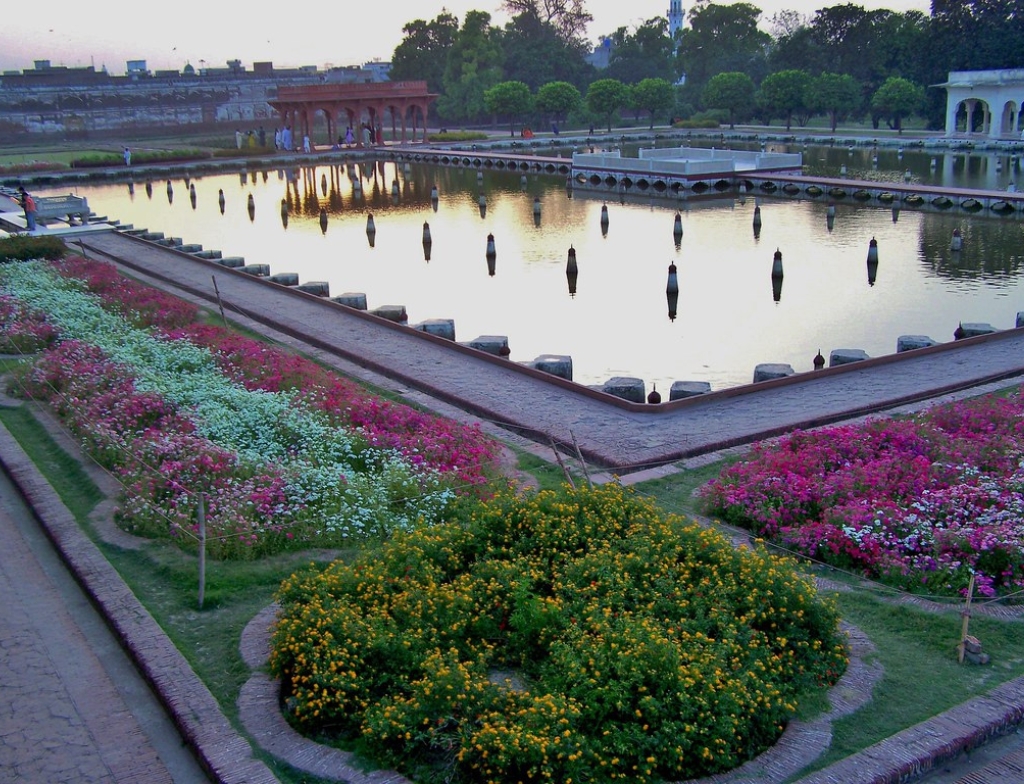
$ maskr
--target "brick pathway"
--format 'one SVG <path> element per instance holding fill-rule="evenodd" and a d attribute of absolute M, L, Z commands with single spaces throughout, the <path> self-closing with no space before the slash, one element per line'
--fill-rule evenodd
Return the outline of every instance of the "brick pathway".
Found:
<path fill-rule="evenodd" d="M 0 685 L 0 781 L 92 784 L 126 782 L 160 784 L 174 780 L 112 681 L 92 645 L 69 610 L 69 601 L 75 601 L 48 572 L 52 565 L 37 558 L 29 539 L 30 512 L 22 506 L 8 480 L 0 480 L 0 594 Z"/>
<path fill-rule="evenodd" d="M 3 485 L 0 507 L 0 719 L 0 781 L 48 784 L 52 782 L 125 782 L 181 784 L 209 780 L 231 784 L 273 784 L 278 781 L 265 764 L 253 757 L 251 746 L 232 727 L 205 685 L 199 680 L 182 655 L 87 536 L 8 431 L 0 428 L 0 465 L 10 481 Z M 73 575 L 149 684 L 182 735 L 148 742 L 130 711 L 101 664 L 102 652 L 94 639 L 85 639 L 68 615 L 67 604 L 75 599 L 50 582 L 44 571 L 33 564 L 11 510 L 15 491 L 24 498 Z M 183 737 L 209 777 L 176 761 L 173 777 L 152 746 L 171 742 L 179 753 Z"/>
<path fill-rule="evenodd" d="M 92 257 L 111 258 L 136 275 L 183 290 L 216 309 L 213 278 L 231 317 L 303 348 L 329 364 L 345 362 L 375 371 L 406 386 L 547 444 L 552 439 L 571 452 L 575 441 L 584 456 L 597 465 L 625 472 L 706 453 L 801 427 L 807 428 L 870 413 L 1024 372 L 1024 329 L 1008 330 L 972 339 L 856 363 L 653 406 L 633 404 L 447 341 L 169 249 L 112 232 L 82 237 L 82 247 Z"/>

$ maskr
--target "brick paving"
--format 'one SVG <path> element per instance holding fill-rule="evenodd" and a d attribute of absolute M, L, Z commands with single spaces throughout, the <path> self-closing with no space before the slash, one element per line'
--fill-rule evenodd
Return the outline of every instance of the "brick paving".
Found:
<path fill-rule="evenodd" d="M 475 350 L 331 302 L 124 235 L 113 232 L 82 237 L 73 246 L 95 257 L 110 258 L 133 273 L 175 287 L 216 308 L 214 283 L 230 316 L 263 331 L 270 330 L 328 363 L 343 361 L 379 373 L 410 388 L 546 444 L 551 439 L 571 453 L 576 443 L 584 457 L 598 466 L 624 473 L 706 453 L 802 427 L 812 427 L 870 413 L 1024 372 L 1024 329 L 1014 329 L 897 355 L 891 355 L 653 406 L 630 403 Z"/>
<path fill-rule="evenodd" d="M 51 782 L 156 782 L 172 782 L 170 775 L 140 733 L 137 724 L 62 608 L 67 598 L 34 570 L 19 543 L 9 515 L 2 515 L 0 523 L 0 626 L 5 631 L 0 638 L 0 781 Z M 205 685 L 201 682 L 175 646 L 102 555 L 11 435 L 0 427 L 0 465 L 31 508 L 64 561 L 160 699 L 211 780 L 235 784 L 271 784 L 278 780 L 263 762 L 254 758 L 250 744 L 232 727 Z"/>
<path fill-rule="evenodd" d="M 709 453 L 799 427 L 809 427 L 880 411 L 1021 374 L 1024 369 L 1024 331 L 1014 330 L 904 355 L 873 360 L 775 382 L 707 395 L 700 399 L 652 407 L 629 404 L 515 366 L 506 360 L 488 356 L 164 249 L 110 233 L 82 239 L 88 255 L 117 258 L 138 277 L 173 285 L 210 306 L 213 274 L 231 316 L 356 376 L 371 377 L 412 400 L 462 419 L 479 416 L 525 447 L 553 439 L 564 445 L 578 443 L 584 456 L 612 469 L 638 470 Z M 276 781 L 267 767 L 253 758 L 250 746 L 230 725 L 178 652 L 70 518 L 7 435 L 0 432 L 0 459 L 45 523 L 70 564 L 160 694 L 214 779 L 221 781 Z M 1024 721 L 1024 680 L 1020 678 L 799 781 L 808 784 L 908 781 Z M 252 679 L 239 698 L 247 730 L 257 742 L 273 744 L 275 756 L 313 766 L 317 773 L 338 762 L 319 747 L 293 735 L 279 716 L 273 683 L 263 676 Z M 831 736 L 826 726 L 798 727 L 795 722 L 791 736 L 758 760 L 714 782 L 781 781 L 818 755 L 811 750 L 826 748 Z M 873 675 L 853 669 L 846 687 L 834 690 L 839 711 L 869 697 Z M 377 784 L 403 780 L 395 773 L 350 770 L 349 780 Z M 266 643 L 248 631 L 242 643 L 248 661 L 258 664 Z M 996 762 L 1002 782 L 1016 782 L 1012 755 Z M 8 551 L 0 545 L 0 561 L 6 570 Z"/>
<path fill-rule="evenodd" d="M 0 781 L 99 784 L 126 782 L 172 783 L 171 775 L 146 737 L 65 604 L 64 597 L 38 560 L 15 520 L 24 511 L 12 507 L 12 498 L 0 499 L 0 590 L 0 630 L 0 773 Z"/>

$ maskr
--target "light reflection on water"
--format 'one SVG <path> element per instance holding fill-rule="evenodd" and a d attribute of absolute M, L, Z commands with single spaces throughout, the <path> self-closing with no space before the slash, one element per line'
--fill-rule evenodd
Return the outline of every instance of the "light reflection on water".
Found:
<path fill-rule="evenodd" d="M 899 335 L 920 333 L 941 342 L 950 340 L 958 322 L 987 322 L 998 328 L 1012 327 L 1024 303 L 1019 291 L 1023 232 L 1020 220 L 903 210 L 894 222 L 892 210 L 839 203 L 831 232 L 826 225 L 826 203 L 759 198 L 763 225 L 757 239 L 752 230 L 754 198 L 729 195 L 706 201 L 610 203 L 607 235 L 599 223 L 603 199 L 578 190 L 568 199 L 563 177 L 529 174 L 524 191 L 519 173 L 486 171 L 480 185 L 475 170 L 416 165 L 409 170 L 389 161 L 348 170 L 343 166 L 195 178 L 196 208 L 190 204 L 188 187 L 180 177 L 172 181 L 173 202 L 166 197 L 166 182 L 154 182 L 151 198 L 139 182 L 131 195 L 124 184 L 78 187 L 95 212 L 271 267 L 272 273 L 295 272 L 301 281 L 329 281 L 331 294 L 365 292 L 371 309 L 386 304 L 405 304 L 412 322 L 453 317 L 460 342 L 482 335 L 508 335 L 512 360 L 528 360 L 545 353 L 572 355 L 576 382 L 596 385 L 615 375 L 636 376 L 666 392 L 674 380 L 708 381 L 715 390 L 749 383 L 757 363 L 788 363 L 798 372 L 811 370 L 814 353 L 855 347 L 875 356 L 894 352 Z M 680 288 L 677 319 L 669 321 L 665 290 L 669 263 L 677 263 Z M 775 302 L 770 273 L 775 249 L 782 251 L 784 274 L 779 300 Z M 565 271 L 569 246 L 575 247 L 579 269 L 576 296 L 570 296 Z M 869 285 L 866 260 L 870 238 L 878 239 L 880 261 L 874 285 Z M 495 276 L 489 276 L 485 254 L 488 233 L 494 234 L 497 253 Z M 957 255 L 949 251 L 949 239 L 956 226 L 964 231 L 965 249 Z M 429 223 L 432 241 L 429 263 L 421 245 L 424 221 Z M 672 232 L 677 206 L 685 231 L 677 248 Z M 372 248 L 365 232 L 367 212 L 373 213 L 377 234 Z M 533 221 L 534 197 L 543 203 L 539 228 Z M 428 197 L 434 183 L 441 195 L 435 212 Z M 291 204 L 286 227 L 281 217 L 281 199 Z M 350 176 L 359 173 L 363 197 L 355 193 Z M 319 227 L 320 208 L 329 213 L 326 233 Z M 256 209 L 251 221 L 246 208 L 251 193 Z M 218 207 L 218 190 L 225 193 L 225 214 Z M 478 205 L 480 192 L 487 198 L 484 217 Z M 396 179 L 400 186 L 397 200 L 390 195 Z"/>

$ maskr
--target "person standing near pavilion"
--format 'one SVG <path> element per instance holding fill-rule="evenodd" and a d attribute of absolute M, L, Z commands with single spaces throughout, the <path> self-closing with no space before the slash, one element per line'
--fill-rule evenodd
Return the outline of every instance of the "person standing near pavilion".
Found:
<path fill-rule="evenodd" d="M 25 190 L 24 186 L 19 186 L 19 202 L 23 208 L 27 231 L 31 232 L 36 230 L 36 203 L 32 196 Z"/>
<path fill-rule="evenodd" d="M 124 161 L 127 168 L 131 163 L 131 152 L 129 147 L 125 146 L 123 152 Z"/>

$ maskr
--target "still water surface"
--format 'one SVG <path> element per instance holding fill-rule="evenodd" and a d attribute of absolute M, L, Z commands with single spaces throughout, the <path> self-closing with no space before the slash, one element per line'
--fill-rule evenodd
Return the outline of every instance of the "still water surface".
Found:
<path fill-rule="evenodd" d="M 205 177 L 191 180 L 197 196 L 194 208 L 184 179 L 172 180 L 173 198 L 167 198 L 166 181 L 154 182 L 149 197 L 143 183 L 78 187 L 95 212 L 271 267 L 271 273 L 296 272 L 301 281 L 328 281 L 332 295 L 364 291 L 372 308 L 387 304 L 405 304 L 412 323 L 431 318 L 453 318 L 460 342 L 482 335 L 507 335 L 514 362 L 550 353 L 572 355 L 576 382 L 597 385 L 614 376 L 636 376 L 666 392 L 674 380 L 707 381 L 714 390 L 750 383 L 757 363 L 789 363 L 797 372 L 810 371 L 815 352 L 858 347 L 872 356 L 894 353 L 898 336 L 913 333 L 948 342 L 959 321 L 1011 328 L 1024 303 L 1020 289 L 1024 225 L 1019 218 L 981 217 L 839 204 L 831 231 L 826 223 L 826 203 L 759 198 L 763 225 L 757 238 L 752 230 L 755 199 L 727 193 L 707 200 L 618 202 L 578 190 L 568 196 L 563 177 L 514 173 L 486 171 L 479 183 L 476 170 L 383 162 Z M 676 318 L 670 321 L 665 291 L 669 263 L 677 264 L 680 289 Z M 579 270 L 576 294 L 571 295 L 565 273 L 568 248 L 575 248 Z M 879 242 L 877 279 L 869 283 L 866 259 L 870 238 Z M 773 291 L 771 268 L 776 248 L 784 254 L 781 292 Z M 497 259 L 491 276 L 485 255 L 488 234 L 494 234 Z M 957 254 L 948 249 L 954 227 L 964 233 L 964 250 Z M 433 243 L 428 262 L 421 242 L 424 222 L 428 222 Z M 377 233 L 372 248 L 366 234 L 367 213 L 373 213 Z M 682 215 L 683 235 L 677 244 L 672 229 L 677 208 Z M 543 206 L 539 226 L 532 215 L 535 197 Z M 607 231 L 600 224 L 603 204 L 609 208 Z M 327 210 L 327 230 L 320 230 L 320 208 Z M 287 223 L 281 217 L 282 198 L 290 204 Z M 440 191 L 436 209 L 429 198 L 433 185 Z M 256 209 L 251 220 L 246 207 L 250 193 Z M 226 195 L 223 215 L 218 205 L 219 189 Z M 902 177 L 902 169 L 889 168 L 887 177 Z"/>

